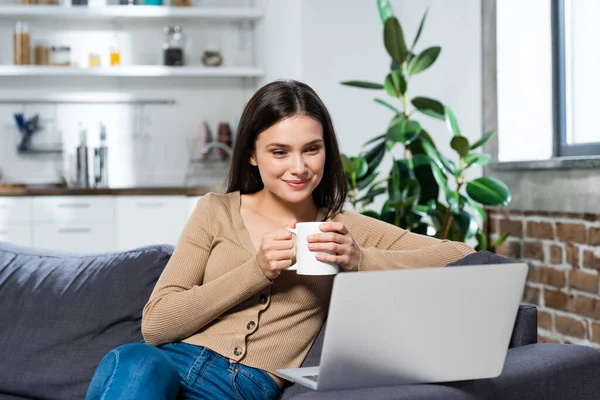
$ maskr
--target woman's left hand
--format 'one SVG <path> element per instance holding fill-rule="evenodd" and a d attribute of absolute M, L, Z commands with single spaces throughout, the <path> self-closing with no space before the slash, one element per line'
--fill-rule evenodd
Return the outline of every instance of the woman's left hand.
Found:
<path fill-rule="evenodd" d="M 310 235 L 307 239 L 309 243 L 308 248 L 314 252 L 325 251 L 331 252 L 335 254 L 318 253 L 314 256 L 320 261 L 335 263 L 344 271 L 357 271 L 360 258 L 360 249 L 353 237 L 343 223 L 339 222 L 325 222 L 320 225 L 320 230 L 324 233 Z"/>

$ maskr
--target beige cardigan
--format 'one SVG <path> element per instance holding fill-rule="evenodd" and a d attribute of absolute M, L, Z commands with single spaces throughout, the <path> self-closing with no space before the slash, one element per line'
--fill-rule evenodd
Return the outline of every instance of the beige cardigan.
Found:
<path fill-rule="evenodd" d="M 322 326 L 327 314 L 333 280 L 333 276 L 301 276 L 292 271 L 284 271 L 272 282 L 266 278 L 255 260 L 256 251 L 240 214 L 240 193 L 234 192 L 227 194 L 208 194 L 200 199 L 184 229 L 174 252 L 143 311 L 142 330 L 145 341 L 152 345 L 181 341 L 209 348 L 232 360 L 273 373 L 279 368 L 295 368 L 300 366 Z M 416 234 L 354 212 L 345 211 L 332 219 L 343 222 L 361 247 L 359 270 L 380 270 L 387 269 L 443 266 L 473 252 L 472 248 L 462 243 L 440 240 Z"/>

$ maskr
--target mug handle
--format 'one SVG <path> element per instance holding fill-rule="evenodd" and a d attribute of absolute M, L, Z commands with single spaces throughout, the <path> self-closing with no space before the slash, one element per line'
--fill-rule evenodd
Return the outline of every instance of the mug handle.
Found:
<path fill-rule="evenodd" d="M 286 270 L 297 270 L 297 263 L 286 268 Z M 285 228 L 289 231 L 294 234 L 297 234 L 297 229 L 295 228 Z"/>

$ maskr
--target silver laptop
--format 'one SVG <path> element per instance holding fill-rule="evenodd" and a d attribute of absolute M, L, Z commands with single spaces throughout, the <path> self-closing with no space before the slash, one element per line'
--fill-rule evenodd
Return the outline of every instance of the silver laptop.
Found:
<path fill-rule="evenodd" d="M 528 267 L 523 263 L 347 273 L 340 273 L 335 277 L 319 367 L 277 370 L 278 374 L 292 381 L 318 391 L 340 390 L 367 387 L 421 383 L 434 383 L 497 377 L 502 371 L 517 312 L 523 293 Z"/>

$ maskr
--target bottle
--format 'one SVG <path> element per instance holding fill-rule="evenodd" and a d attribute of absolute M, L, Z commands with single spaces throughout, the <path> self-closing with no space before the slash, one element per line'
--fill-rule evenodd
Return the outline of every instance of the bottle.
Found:
<path fill-rule="evenodd" d="M 80 143 L 76 150 L 76 186 L 85 188 L 89 187 L 89 175 L 88 158 L 87 137 L 87 133 L 80 123 L 79 126 Z"/>
<path fill-rule="evenodd" d="M 120 60 L 120 52 L 118 42 L 118 38 L 115 36 L 113 43 L 110 48 L 110 65 L 112 66 L 116 66 L 120 65 L 121 61 Z"/>
<path fill-rule="evenodd" d="M 184 65 L 183 36 L 181 27 L 176 25 L 177 26 L 169 26 L 164 28 L 165 40 L 163 44 L 164 58 L 163 63 L 167 66 L 180 66 Z"/>
<path fill-rule="evenodd" d="M 14 65 L 31 65 L 31 60 L 30 35 L 26 24 L 22 22 L 17 22 L 13 35 Z"/>
<path fill-rule="evenodd" d="M 104 124 L 100 124 L 100 146 L 94 149 L 94 172 L 95 186 L 104 188 L 108 187 L 107 166 L 107 157 L 106 134 L 106 128 Z"/>

